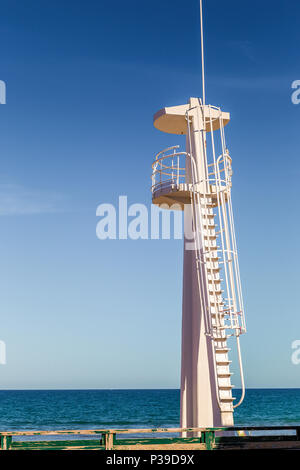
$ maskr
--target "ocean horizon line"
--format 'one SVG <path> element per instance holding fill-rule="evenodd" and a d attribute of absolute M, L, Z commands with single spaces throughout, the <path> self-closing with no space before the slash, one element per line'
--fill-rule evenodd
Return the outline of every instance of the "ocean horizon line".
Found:
<path fill-rule="evenodd" d="M 9 391 L 149 391 L 165 391 L 163 390 L 170 391 L 180 391 L 180 388 L 164 387 L 166 388 L 156 388 L 151 388 L 0 388 L 0 392 Z M 300 390 L 300 387 L 246 387 L 246 390 Z M 233 390 L 241 390 L 241 388 L 237 387 Z"/>

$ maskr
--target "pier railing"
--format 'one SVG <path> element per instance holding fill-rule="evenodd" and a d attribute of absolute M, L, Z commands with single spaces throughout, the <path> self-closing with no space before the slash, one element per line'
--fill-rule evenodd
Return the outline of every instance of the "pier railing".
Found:
<path fill-rule="evenodd" d="M 0 432 L 0 438 L 1 450 L 113 450 L 187 450 L 242 449 L 272 449 L 276 448 L 287 449 L 300 449 L 300 426 L 270 426 L 259 427 L 253 426 L 241 427 L 237 426 L 228 428 L 223 427 L 213 428 L 167 428 L 145 429 L 109 429 L 77 430 L 33 431 L 10 431 Z M 183 433 L 191 437 L 165 437 L 169 434 Z M 53 436 L 54 440 L 42 440 L 43 436 Z M 150 437 L 131 437 L 128 435 L 145 435 L 147 433 Z M 66 440 L 61 440 L 56 436 L 65 436 Z M 29 440 L 19 440 L 21 437 L 32 438 Z M 37 440 L 31 440 L 37 436 L 42 437 Z M 67 437 L 73 436 L 72 440 Z M 93 440 L 88 438 L 93 436 Z"/>

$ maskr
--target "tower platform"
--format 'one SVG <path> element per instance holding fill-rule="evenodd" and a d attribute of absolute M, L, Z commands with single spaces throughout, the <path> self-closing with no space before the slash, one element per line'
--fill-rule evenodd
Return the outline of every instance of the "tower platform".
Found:
<path fill-rule="evenodd" d="M 190 98 L 190 103 L 182 105 L 169 107 L 165 107 L 156 112 L 153 118 L 154 127 L 163 132 L 172 134 L 183 135 L 187 134 L 187 111 L 191 111 L 195 107 L 199 106 L 199 98 Z M 208 105 L 202 106 L 203 120 L 205 123 L 205 130 L 208 132 L 217 130 L 227 125 L 230 120 L 230 114 L 227 112 L 222 112 L 219 108 Z"/>

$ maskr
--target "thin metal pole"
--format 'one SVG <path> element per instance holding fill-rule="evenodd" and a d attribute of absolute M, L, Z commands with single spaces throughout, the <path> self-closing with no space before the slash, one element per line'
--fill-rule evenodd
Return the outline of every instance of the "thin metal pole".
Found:
<path fill-rule="evenodd" d="M 204 43 L 203 24 L 203 15 L 202 0 L 200 0 L 200 18 L 201 38 L 201 46 L 202 66 L 202 85 L 203 105 L 205 105 L 205 79 L 204 60 Z"/>

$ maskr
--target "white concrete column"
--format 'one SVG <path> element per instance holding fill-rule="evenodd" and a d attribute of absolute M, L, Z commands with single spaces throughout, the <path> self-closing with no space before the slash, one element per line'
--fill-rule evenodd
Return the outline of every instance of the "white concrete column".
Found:
<path fill-rule="evenodd" d="M 203 280 L 205 285 L 206 269 L 204 265 L 197 265 L 196 257 L 197 253 L 195 249 L 186 249 L 191 247 L 191 242 L 185 238 L 184 249 L 182 320 L 182 358 L 181 381 L 181 427 L 212 427 L 221 425 L 221 415 L 217 400 L 216 391 L 215 366 L 213 354 L 213 339 L 206 334 L 205 321 L 205 310 L 210 308 L 207 293 L 199 288 L 197 269 L 199 269 L 199 278 Z M 205 133 L 201 131 L 203 127 L 203 121 L 199 108 L 190 111 L 192 117 L 191 132 L 191 149 L 188 134 L 187 138 L 187 152 L 193 155 L 195 162 L 198 181 L 207 178 L 207 169 L 205 153 Z M 185 233 L 189 233 L 192 223 L 192 214 L 191 205 L 185 209 Z M 187 175 L 191 175 L 190 162 L 187 158 Z M 199 105 L 191 99 L 190 108 Z M 207 184 L 201 184 L 201 188 Z M 201 211 L 200 206 L 196 210 Z"/>

